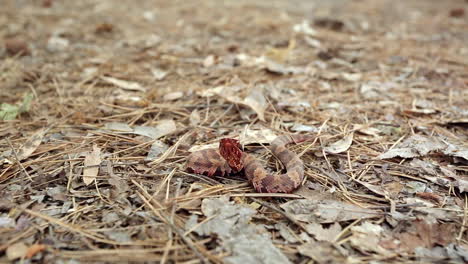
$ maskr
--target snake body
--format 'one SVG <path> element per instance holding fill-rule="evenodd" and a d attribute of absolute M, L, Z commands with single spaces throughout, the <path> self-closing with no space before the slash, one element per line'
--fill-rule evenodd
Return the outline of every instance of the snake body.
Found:
<path fill-rule="evenodd" d="M 298 143 L 306 141 L 312 138 L 310 135 L 286 135 L 280 136 L 271 142 L 270 147 L 271 152 L 282 162 L 286 169 L 286 173 L 277 175 L 268 173 L 262 165 L 259 160 L 252 155 L 239 149 L 237 140 L 227 139 L 221 140 L 221 147 L 219 152 L 217 149 L 207 149 L 194 152 L 190 154 L 187 160 L 187 169 L 196 173 L 205 174 L 209 176 L 231 174 L 243 170 L 246 177 L 257 192 L 268 193 L 290 193 L 300 186 L 304 177 L 304 166 L 302 160 L 293 152 L 287 149 L 285 146 L 291 143 Z"/>

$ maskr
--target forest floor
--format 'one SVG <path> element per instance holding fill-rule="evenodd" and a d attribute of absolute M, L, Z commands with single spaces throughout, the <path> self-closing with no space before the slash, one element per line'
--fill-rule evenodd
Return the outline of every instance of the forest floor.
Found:
<path fill-rule="evenodd" d="M 411 0 L 255 1 L 248 0 L 162 1 L 110 1 L 2 0 L 0 18 L 0 263 L 155 263 L 462 263 L 468 261 L 468 1 Z M 313 135 L 315 140 L 289 146 L 304 162 L 305 178 L 300 188 L 291 194 L 257 193 L 242 175 L 208 177 L 186 171 L 187 156 L 193 151 L 216 146 L 221 138 L 236 138 L 271 171 L 282 171 L 282 165 L 267 147 L 276 136 L 296 133 Z"/>

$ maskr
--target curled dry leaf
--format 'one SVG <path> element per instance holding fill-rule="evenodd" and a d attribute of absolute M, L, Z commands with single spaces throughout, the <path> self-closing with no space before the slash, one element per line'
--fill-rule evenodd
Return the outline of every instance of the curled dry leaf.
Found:
<path fill-rule="evenodd" d="M 324 148 L 325 151 L 332 154 L 337 154 L 348 150 L 352 143 L 354 134 L 352 133 L 350 133 L 342 139 Z"/>
<path fill-rule="evenodd" d="M 101 162 L 101 156 L 100 158 L 101 150 L 97 145 L 93 145 L 93 151 L 88 153 L 85 158 L 84 163 L 83 178 L 83 182 L 87 185 L 91 184 L 95 179 L 99 171 L 99 166 Z"/>
<path fill-rule="evenodd" d="M 262 89 L 253 88 L 250 93 L 243 99 L 238 95 L 244 88 L 239 86 L 219 86 L 214 88 L 208 89 L 200 93 L 201 96 L 206 97 L 217 95 L 225 99 L 230 102 L 247 106 L 253 110 L 256 113 L 260 120 L 265 121 L 264 113 L 268 105 Z"/>
<path fill-rule="evenodd" d="M 111 77 L 101 76 L 100 78 L 105 81 L 116 86 L 125 90 L 138 91 L 145 92 L 146 90 L 146 88 L 142 87 L 139 83 L 135 82 L 128 81 L 122 80 L 115 78 Z"/>
<path fill-rule="evenodd" d="M 249 95 L 245 98 L 244 99 L 242 103 L 248 106 L 254 110 L 257 114 L 260 120 L 265 121 L 265 119 L 264 114 L 267 107 L 267 102 L 263 94 L 262 90 L 258 89 L 253 89 Z"/>

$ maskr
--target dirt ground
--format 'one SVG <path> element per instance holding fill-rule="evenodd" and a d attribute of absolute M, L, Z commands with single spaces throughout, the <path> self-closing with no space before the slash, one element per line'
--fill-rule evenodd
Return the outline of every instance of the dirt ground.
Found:
<path fill-rule="evenodd" d="M 1 0 L 0 19 L 0 263 L 456 263 L 468 263 L 468 1 L 411 0 L 255 1 L 249 0 L 162 1 L 158 0 L 120 1 Z M 210 177 L 187 171 L 186 158 L 192 152 L 209 147 L 217 147 L 221 138 L 239 138 L 245 152 L 255 155 L 270 172 L 281 171 L 283 167 L 267 146 L 278 135 L 296 133 L 314 135 L 314 140 L 288 146 L 304 163 L 305 179 L 294 193 L 257 193 L 241 174 Z"/>

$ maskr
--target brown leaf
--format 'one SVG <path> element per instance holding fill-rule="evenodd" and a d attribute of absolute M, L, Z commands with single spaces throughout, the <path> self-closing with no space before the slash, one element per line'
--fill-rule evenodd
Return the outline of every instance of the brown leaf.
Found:
<path fill-rule="evenodd" d="M 93 147 L 93 151 L 89 153 L 88 154 L 85 158 L 84 163 L 83 178 L 83 182 L 87 185 L 91 184 L 95 179 L 99 171 L 99 166 L 101 162 L 101 156 L 100 158 L 101 150 L 101 149 L 95 145 Z"/>
<path fill-rule="evenodd" d="M 18 38 L 10 38 L 5 40 L 5 47 L 6 51 L 10 56 L 14 56 L 19 54 L 22 56 L 31 54 L 27 43 L 24 39 Z"/>
<path fill-rule="evenodd" d="M 44 128 L 40 129 L 36 132 L 28 139 L 20 150 L 17 155 L 19 160 L 23 160 L 27 158 L 38 148 L 41 143 L 44 136 L 48 129 Z"/>
<path fill-rule="evenodd" d="M 28 248 L 28 249 L 26 253 L 25 258 L 27 258 L 27 259 L 31 258 L 38 253 L 45 250 L 46 249 L 46 245 L 42 244 L 35 244 Z"/>

